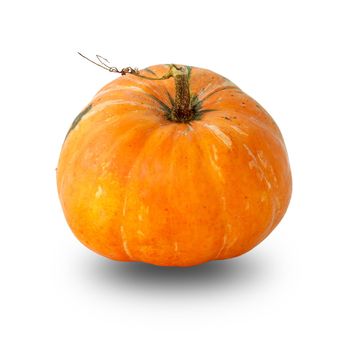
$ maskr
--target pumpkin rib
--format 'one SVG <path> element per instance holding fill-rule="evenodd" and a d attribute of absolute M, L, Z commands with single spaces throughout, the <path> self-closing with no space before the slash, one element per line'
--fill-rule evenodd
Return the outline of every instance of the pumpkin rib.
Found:
<path fill-rule="evenodd" d="M 138 86 L 139 87 L 141 86 L 150 90 L 149 93 L 154 95 L 155 96 L 162 96 L 162 90 L 164 86 L 164 82 L 162 81 L 158 81 L 144 80 L 136 77 L 132 75 L 127 75 L 117 79 L 124 79 L 119 81 L 121 82 L 120 83 L 124 80 L 124 82 L 127 83 Z"/>
<path fill-rule="evenodd" d="M 213 180 L 217 195 L 221 204 L 222 209 L 221 211 L 223 216 L 221 219 L 224 223 L 225 228 L 225 232 L 222 233 L 222 244 L 219 248 L 217 252 L 213 255 L 211 259 L 219 259 L 220 255 L 224 250 L 227 242 L 227 229 L 230 228 L 228 225 L 229 220 L 228 220 L 226 208 L 226 201 L 222 179 L 221 171 L 219 167 L 216 162 L 216 155 L 212 156 L 209 152 L 203 151 L 203 143 L 206 138 L 199 138 L 199 132 L 196 138 L 196 140 L 202 150 L 202 154 L 206 153 L 212 166 L 213 171 L 211 177 Z M 209 129 L 206 124 L 202 122 L 198 122 L 198 125 L 202 128 L 209 130 L 208 132 L 212 135 L 212 141 L 214 142 L 209 143 L 215 152 L 215 140 L 222 143 L 231 151 L 232 140 L 230 144 L 225 140 L 222 139 L 222 135 L 218 136 L 217 132 L 213 131 L 210 127 Z M 208 146 L 208 142 L 206 145 Z"/>
<path fill-rule="evenodd" d="M 176 160 L 175 158 L 176 152 L 176 141 L 179 136 L 178 134 L 176 139 L 175 136 L 176 128 L 174 128 L 174 132 L 172 135 L 172 146 L 170 151 L 169 158 L 171 160 L 169 165 L 167 174 L 163 175 L 169 177 L 169 181 L 173 178 L 175 171 L 176 170 L 174 164 Z M 177 236 L 172 232 L 171 233 L 172 235 L 171 239 L 174 246 L 173 249 L 173 253 L 176 257 L 174 258 L 179 257 L 179 241 Z M 164 195 L 165 195 L 168 201 L 173 197 L 172 193 L 173 189 L 172 187 L 169 187 L 167 191 Z M 173 219 L 173 215 L 170 215 L 168 219 L 169 221 L 169 227 L 174 227 L 176 224 Z M 180 245 L 180 249 L 182 249 L 181 243 Z"/>
<path fill-rule="evenodd" d="M 249 135 L 246 124 L 242 129 L 242 122 L 236 118 L 232 118 L 232 112 L 231 115 L 228 111 L 222 110 L 217 110 L 211 114 L 202 118 L 202 122 L 209 123 L 216 125 L 222 129 L 224 129 L 224 133 L 230 133 L 232 129 L 239 138 L 244 137 L 245 140 Z M 234 139 L 236 137 L 231 135 Z"/>
<path fill-rule="evenodd" d="M 175 146 L 181 138 L 186 138 L 191 137 L 191 154 L 192 156 L 196 155 L 196 158 L 201 159 L 203 164 L 205 164 L 205 158 L 203 158 L 204 153 L 203 148 L 200 143 L 202 131 L 203 129 L 200 122 L 193 122 L 191 128 L 184 131 L 179 132 L 177 138 L 173 140 Z M 206 262 L 216 258 L 212 251 L 215 247 L 219 250 L 222 245 L 213 241 L 212 237 L 206 237 L 206 233 L 197 230 L 198 240 L 201 236 L 202 244 L 206 246 L 210 243 L 210 252 L 206 251 L 207 247 L 202 249 L 196 260 L 193 258 L 187 261 L 185 266 L 188 266 Z M 211 184 L 210 189 L 214 186 L 217 187 L 215 177 L 207 168 L 204 168 L 204 172 L 202 172 L 198 175 L 194 174 L 188 174 L 185 178 L 189 177 L 192 178 L 191 184 L 195 184 L 198 178 L 199 178 L 206 183 Z M 189 188 L 188 198 L 190 199 L 193 195 L 195 199 L 201 197 L 196 187 L 191 186 L 191 191 Z M 173 155 L 173 159 L 172 166 L 175 170 L 174 163 L 177 160 L 178 167 L 180 162 L 179 156 L 180 158 L 179 151 L 177 158 Z M 206 215 L 205 211 L 195 219 L 196 224 L 195 227 L 198 228 L 200 218 L 202 215 Z M 222 195 L 221 198 L 218 190 L 217 192 L 216 200 L 221 207 Z M 191 234 L 195 236 L 195 229 L 192 228 Z M 191 246 L 191 250 L 196 249 L 196 245 Z M 178 256 L 183 259 L 183 254 Z M 213 200 L 210 204 L 214 205 Z M 201 250 L 198 246 L 197 251 Z M 174 196 L 177 194 L 174 191 Z M 176 150 L 176 146 L 175 147 L 174 151 Z"/>
<path fill-rule="evenodd" d="M 276 201 L 274 196 L 272 196 L 270 201 L 271 211 L 270 209 L 271 215 L 270 220 L 262 231 L 261 233 L 258 233 L 250 237 L 250 241 L 254 242 L 248 250 L 242 252 L 242 255 L 243 254 L 252 249 L 257 245 L 263 241 L 271 232 L 273 229 L 278 223 L 276 215 Z"/>
<path fill-rule="evenodd" d="M 86 117 L 90 117 L 94 110 L 98 107 L 102 110 L 106 107 L 113 106 L 133 106 L 140 107 L 144 109 L 149 108 L 160 112 L 163 113 L 163 110 L 155 105 L 143 103 L 132 101 L 126 101 L 122 99 L 115 99 L 100 103 L 93 103 L 93 107 L 82 119 L 82 120 L 88 118 Z"/>
<path fill-rule="evenodd" d="M 108 95 L 114 92 L 121 91 L 127 91 L 136 92 L 144 94 L 146 93 L 143 89 L 137 86 L 127 85 L 116 85 L 115 87 L 100 90 L 94 97 L 93 99 L 95 100 L 105 95 Z"/>
<path fill-rule="evenodd" d="M 284 150 L 286 150 L 283 138 L 280 132 L 278 132 L 276 131 L 278 130 L 269 128 L 268 125 L 261 120 L 258 119 L 251 116 L 245 119 L 245 123 L 249 123 L 254 125 L 254 127 L 258 130 L 261 128 L 276 140 Z"/>
<path fill-rule="evenodd" d="M 77 126 L 79 128 L 84 126 L 84 123 L 88 122 L 91 123 L 90 118 L 95 118 L 94 127 L 90 132 L 90 138 L 94 138 L 92 136 L 97 135 L 102 132 L 108 127 L 114 127 L 115 123 L 119 123 L 123 121 L 123 119 L 128 119 L 132 118 L 139 119 L 140 117 L 135 113 L 137 115 L 133 115 L 130 111 L 126 111 L 122 113 L 120 111 L 117 117 L 106 114 L 106 107 L 110 107 L 117 106 L 114 104 L 107 104 L 102 108 L 97 108 L 99 109 L 93 107 L 87 114 L 91 114 L 86 118 L 82 118 L 80 122 Z M 161 119 L 161 116 L 149 113 L 150 117 L 159 120 Z M 81 149 L 85 147 L 87 139 L 83 137 L 81 138 L 85 139 L 85 144 L 80 145 Z M 79 131 L 76 127 L 70 134 L 73 135 L 74 130 Z M 68 137 L 66 142 L 70 140 Z M 95 125 L 97 121 L 98 125 Z M 112 113 L 112 111 L 108 112 Z"/>
<path fill-rule="evenodd" d="M 230 127 L 239 133 L 241 133 L 241 135 L 247 134 L 244 130 L 242 134 L 242 128 L 239 126 L 244 125 L 250 129 L 252 124 L 253 124 L 255 130 L 261 132 L 261 128 L 262 129 L 279 142 L 285 150 L 285 146 L 280 131 L 275 126 L 272 130 L 270 123 L 267 123 L 268 120 L 262 120 L 257 118 L 253 116 L 248 116 L 248 117 L 241 112 L 237 111 L 233 111 L 225 109 L 221 109 L 223 110 L 218 111 L 214 114 L 210 115 L 210 118 L 217 122 L 222 123 L 221 119 L 226 119 L 225 122 L 227 122 Z M 239 123 L 241 125 L 235 125 Z M 249 134 L 245 136 L 249 136 Z"/>
<path fill-rule="evenodd" d="M 223 249 L 222 248 L 216 259 L 220 259 L 224 256 L 226 256 L 223 258 L 232 257 L 232 254 L 226 255 L 228 253 L 225 253 L 226 250 L 225 245 Z M 265 227 L 262 229 L 264 232 L 269 231 L 271 227 L 275 225 L 275 219 L 274 218 L 271 222 L 267 222 Z M 271 197 L 268 207 L 271 208 L 271 213 L 273 210 L 273 217 L 275 214 L 275 209 L 273 208 L 275 200 L 274 197 Z M 261 241 L 261 236 L 258 232 L 256 235 L 252 236 L 252 240 L 253 238 L 259 242 Z M 236 139 L 232 138 L 232 134 L 228 133 L 227 135 L 231 138 L 232 142 L 232 146 L 234 144 L 234 140 Z M 235 249 L 233 244 L 231 244 L 230 249 L 231 251 Z M 218 169 L 214 169 L 217 171 L 213 172 L 219 174 Z M 202 125 L 205 122 L 201 121 Z M 223 144 L 227 145 L 224 141 Z M 266 179 L 266 175 L 264 173 L 264 175 Z M 268 189 L 268 186 L 265 188 Z M 255 243 L 254 247 L 257 243 Z M 222 175 L 218 176 L 221 177 Z M 236 256 L 236 254 L 233 255 Z"/>
<path fill-rule="evenodd" d="M 170 149 L 169 159 L 170 159 L 166 174 L 164 174 L 168 179 L 169 182 L 181 178 L 183 172 L 179 171 L 178 164 L 181 160 L 182 154 L 184 152 L 178 152 L 182 142 L 187 141 L 189 133 L 195 132 L 193 127 L 189 123 L 185 130 L 181 130 L 183 125 L 177 124 L 174 128 L 174 133 L 172 134 L 171 151 Z M 170 240 L 173 246 L 173 250 L 172 255 L 179 261 L 183 261 L 184 257 L 184 251 L 186 251 L 186 245 L 182 237 L 178 233 L 171 230 Z M 178 194 L 176 186 L 169 186 L 165 194 L 168 202 L 171 202 L 171 198 L 176 198 Z M 176 227 L 177 223 L 174 219 L 174 215 L 169 215 L 168 219 L 169 227 Z M 196 143 L 191 143 L 191 149 L 186 149 L 188 150 L 189 158 L 191 153 L 196 147 Z M 187 176 L 192 179 L 194 176 L 192 172 L 188 171 Z M 176 211 L 179 210 L 178 206 L 175 201 L 172 208 L 176 207 Z M 187 192 L 188 198 L 190 198 L 190 188 Z M 180 181 L 187 181 L 185 179 Z M 183 264 L 179 264 L 180 267 Z"/>
<path fill-rule="evenodd" d="M 201 124 L 205 127 L 210 130 L 211 133 L 227 147 L 230 149 L 231 149 L 232 145 L 232 141 L 230 137 L 225 134 L 218 126 L 212 124 L 208 124 L 208 122 Z"/>
<path fill-rule="evenodd" d="M 159 98 L 156 97 L 140 88 L 137 87 L 137 90 L 133 89 L 135 87 L 129 86 L 127 86 L 121 85 L 116 88 L 112 89 L 108 89 L 108 93 L 102 93 L 103 91 L 96 95 L 94 98 L 95 103 L 93 104 L 96 105 L 96 106 L 100 104 L 100 100 L 105 96 L 114 93 L 122 92 L 130 90 L 130 92 L 136 93 L 135 94 L 135 95 L 139 94 L 145 97 L 148 97 L 152 103 L 144 103 L 144 99 L 142 103 L 139 102 L 138 104 L 153 108 L 157 105 L 157 109 L 162 111 L 162 112 L 166 111 L 164 112 L 170 113 L 170 107 Z M 106 101 L 113 101 L 118 100 L 121 98 L 118 98 L 114 97 Z M 132 99 L 135 96 L 128 96 L 128 101 L 133 102 Z M 156 102 L 156 104 L 153 103 Z"/>
<path fill-rule="evenodd" d="M 259 158 L 250 148 L 247 144 L 250 140 L 246 137 L 250 137 L 248 132 L 244 132 L 238 127 L 234 125 L 233 125 L 232 121 L 222 120 L 218 120 L 217 123 L 216 129 L 225 134 L 227 138 L 231 139 L 230 136 L 231 137 L 230 133 L 231 129 L 237 134 L 240 139 L 243 137 L 245 138 L 240 142 L 242 142 L 245 150 L 250 156 L 256 165 L 257 168 L 261 175 L 264 179 L 268 187 L 272 186 L 271 185 L 265 174 L 264 170 L 260 167 L 259 162 L 256 160 Z M 223 127 L 229 131 L 230 138 L 226 133 L 222 131 Z M 225 144 L 225 140 L 221 140 L 224 142 Z M 231 140 L 231 144 L 232 146 L 232 142 Z"/>
<path fill-rule="evenodd" d="M 155 125 L 155 127 L 151 129 L 147 135 L 145 135 L 143 144 L 133 161 L 133 165 L 129 168 L 128 175 L 126 176 L 127 180 L 125 184 L 125 190 L 122 209 L 122 214 L 124 218 L 126 216 L 126 212 L 128 196 L 127 194 L 128 192 L 128 188 L 130 180 L 130 175 L 133 171 L 134 170 L 138 160 L 141 157 L 144 150 L 147 146 L 147 143 L 152 136 L 155 130 L 156 131 L 159 127 L 159 125 Z M 130 259 L 134 260 L 134 259 L 129 249 L 128 245 L 127 236 L 126 236 L 124 227 L 123 223 L 121 223 L 120 228 L 120 236 L 122 240 L 125 253 L 130 257 Z"/>
<path fill-rule="evenodd" d="M 164 148 L 171 150 L 172 138 L 176 130 L 176 126 L 174 124 L 170 124 L 162 128 L 158 128 L 151 136 L 148 140 L 148 144 L 135 162 L 135 165 L 130 176 L 135 179 L 134 183 L 140 183 L 142 176 L 141 169 L 146 166 L 151 171 L 161 164 L 156 160 L 161 156 L 170 159 L 168 155 L 164 153 Z M 165 246 L 160 251 L 157 245 L 151 247 L 150 243 L 153 239 L 152 237 L 162 231 L 162 226 L 157 225 L 152 232 L 146 226 L 145 243 L 138 242 L 138 247 L 131 248 L 137 256 L 139 261 L 151 263 L 160 264 L 159 259 L 160 256 L 164 255 L 164 250 L 169 249 Z M 145 194 L 144 196 L 137 199 L 135 198 L 137 203 L 141 203 L 149 208 L 150 215 L 161 210 L 162 203 L 158 203 L 157 207 L 152 202 L 152 198 L 149 197 L 149 194 Z M 153 174 L 149 180 L 145 179 L 147 183 L 147 187 L 144 189 L 149 193 L 153 193 L 154 189 L 158 187 L 157 177 L 161 176 L 162 181 L 166 181 L 166 173 L 158 174 Z M 128 193 L 135 196 L 135 189 L 131 189 L 133 184 L 128 184 Z M 166 197 L 165 192 L 161 192 L 165 202 L 170 198 Z M 166 220 L 168 217 L 165 213 L 164 216 L 155 220 Z M 141 230 L 140 223 L 135 226 L 135 231 Z M 147 257 L 144 256 L 146 251 L 150 250 L 150 251 Z M 159 156 L 154 157 L 152 150 Z M 165 244 L 167 240 L 165 236 L 163 239 Z M 134 209 L 136 209 L 134 204 Z"/>
<path fill-rule="evenodd" d="M 140 154 L 145 146 L 148 139 L 152 134 L 159 126 L 158 120 L 153 121 L 152 125 L 147 125 L 147 131 L 142 131 L 144 128 L 140 122 L 133 128 L 129 130 L 133 132 L 138 128 L 140 129 L 140 133 L 142 136 L 142 144 L 138 150 L 138 154 Z M 123 224 L 121 219 L 119 226 L 119 234 L 121 242 L 121 247 L 130 260 L 131 261 L 135 261 L 128 247 Z M 113 154 L 117 148 L 122 149 L 126 143 L 121 140 L 118 140 L 118 144 L 111 148 L 110 153 Z M 129 179 L 129 175 L 133 167 L 132 163 L 130 169 L 129 167 L 128 175 L 125 176 L 127 182 L 124 182 L 125 192 L 126 193 L 128 181 Z M 127 140 L 129 139 L 127 132 L 121 136 L 121 137 Z M 123 206 L 122 211 L 124 215 L 124 208 Z M 137 154 L 136 157 L 137 159 Z"/>
<path fill-rule="evenodd" d="M 253 160 L 248 164 L 252 164 L 252 168 L 258 169 L 257 170 L 258 175 L 261 179 L 262 178 L 266 185 L 268 190 L 271 190 L 272 186 L 266 175 L 264 171 L 259 164 L 257 160 L 257 156 L 254 153 L 246 143 L 243 143 L 243 146 L 247 153 L 251 158 Z"/>
<path fill-rule="evenodd" d="M 159 130 L 159 126 L 155 128 L 147 135 L 142 147 L 135 158 L 133 164 L 128 173 L 127 178 L 128 179 L 125 185 L 125 192 L 123 201 L 122 212 L 123 218 L 127 217 L 128 192 L 129 192 L 131 174 L 133 173 L 138 165 L 140 160 L 142 157 L 144 152 L 148 145 L 148 142 L 154 137 L 154 133 L 158 130 Z M 123 244 L 126 254 L 132 259 L 134 259 L 133 255 L 130 250 L 128 244 L 127 236 L 125 233 L 125 229 L 123 224 L 122 222 L 121 227 L 123 227 L 123 232 L 121 233 L 121 237 L 124 243 Z M 169 124 L 166 126 L 170 127 L 173 125 Z"/>
<path fill-rule="evenodd" d="M 79 142 L 78 144 L 80 148 L 74 152 L 72 162 L 76 164 L 76 162 L 74 159 L 79 158 L 81 154 L 79 151 L 79 149 L 88 149 L 86 145 L 92 139 L 96 139 L 96 135 L 102 134 L 102 133 L 107 131 L 110 127 L 115 127 L 117 122 L 119 124 L 127 122 L 130 124 L 133 121 L 129 119 L 131 114 L 127 115 L 119 115 L 118 118 L 113 118 L 106 122 L 100 120 L 100 125 L 94 128 L 94 133 L 91 133 L 89 139 L 85 139 L 85 142 Z M 148 122 L 153 124 L 153 126 L 150 125 L 146 127 L 153 129 L 159 128 L 159 122 L 155 119 L 152 123 L 150 118 Z M 138 123 L 137 129 L 140 125 L 140 119 L 135 116 L 134 123 Z M 62 173 L 62 181 L 64 180 L 67 169 L 63 175 Z M 145 135 L 147 134 L 140 130 L 140 135 Z M 131 128 L 129 132 L 134 132 L 135 128 Z M 126 133 L 121 137 L 127 138 Z M 113 152 L 113 146 L 110 150 L 110 152 Z M 121 140 L 119 137 L 118 141 L 120 144 Z M 73 140 L 74 138 L 73 134 L 72 136 Z M 62 192 L 62 189 L 59 191 Z M 62 188 L 63 184 L 61 187 Z"/>
<path fill-rule="evenodd" d="M 217 88 L 213 91 L 209 93 L 205 96 L 201 98 L 199 98 L 199 103 L 203 104 L 205 101 L 214 95 L 220 92 L 227 90 L 232 90 L 230 89 L 236 90 L 239 88 L 231 83 L 231 85 L 221 87 Z"/>

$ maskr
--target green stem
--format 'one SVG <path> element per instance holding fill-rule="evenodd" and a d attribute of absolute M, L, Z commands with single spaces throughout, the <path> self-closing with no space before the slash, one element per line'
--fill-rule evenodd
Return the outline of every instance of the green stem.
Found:
<path fill-rule="evenodd" d="M 98 62 L 92 60 L 78 52 L 78 54 L 92 63 L 104 69 L 114 73 L 118 73 L 123 75 L 130 74 L 143 79 L 152 80 L 166 80 L 173 76 L 175 83 L 175 95 L 174 104 L 170 114 L 168 116 L 169 119 L 175 122 L 180 122 L 185 123 L 194 119 L 195 111 L 195 106 L 191 106 L 191 95 L 190 93 L 188 68 L 185 66 L 178 66 L 172 63 L 168 72 L 160 77 L 150 77 L 140 74 L 138 70 L 135 68 L 128 67 L 121 69 L 109 65 L 109 61 L 101 56 L 96 55 Z"/>

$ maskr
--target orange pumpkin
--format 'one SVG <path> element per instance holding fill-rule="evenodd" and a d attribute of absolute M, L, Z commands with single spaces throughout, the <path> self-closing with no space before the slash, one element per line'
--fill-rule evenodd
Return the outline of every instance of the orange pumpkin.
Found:
<path fill-rule="evenodd" d="M 141 71 L 131 71 L 108 84 L 98 92 L 91 102 L 75 119 L 63 145 L 57 171 L 58 194 L 69 226 L 81 242 L 94 251 L 109 258 L 122 261 L 137 261 L 166 266 L 191 266 L 212 260 L 236 257 L 250 250 L 265 238 L 281 220 L 287 208 L 291 194 L 291 174 L 285 144 L 277 125 L 264 109 L 229 80 L 208 70 L 192 67 L 169 65 L 157 65 Z"/>

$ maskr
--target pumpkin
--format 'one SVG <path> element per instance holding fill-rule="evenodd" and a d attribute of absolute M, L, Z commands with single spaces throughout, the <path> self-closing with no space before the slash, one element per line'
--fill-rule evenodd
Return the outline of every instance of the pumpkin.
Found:
<path fill-rule="evenodd" d="M 67 222 L 78 239 L 90 249 L 106 257 L 121 261 L 137 261 L 164 266 L 191 266 L 212 260 L 236 257 L 250 250 L 270 234 L 285 214 L 291 195 L 291 175 L 286 148 L 280 130 L 269 114 L 255 101 L 229 80 L 209 70 L 179 65 L 157 65 L 140 71 L 129 69 L 121 72 L 122 76 L 103 87 L 73 122 L 62 147 L 57 172 L 58 193 Z"/>

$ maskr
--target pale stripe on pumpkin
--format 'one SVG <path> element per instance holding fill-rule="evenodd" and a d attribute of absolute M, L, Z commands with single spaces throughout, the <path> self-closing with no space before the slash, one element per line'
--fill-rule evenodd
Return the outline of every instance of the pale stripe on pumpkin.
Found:
<path fill-rule="evenodd" d="M 134 259 L 133 258 L 128 248 L 128 244 L 127 239 L 125 232 L 124 227 L 122 224 L 120 227 L 120 232 L 121 236 L 120 234 L 123 243 L 123 247 L 126 254 L 130 259 Z"/>
<path fill-rule="evenodd" d="M 230 138 L 221 130 L 215 125 L 209 124 L 205 124 L 203 125 L 207 128 L 221 141 L 229 148 L 231 149 L 232 145 L 232 142 Z"/>
<path fill-rule="evenodd" d="M 142 88 L 135 86 L 123 85 L 119 85 L 112 88 L 102 90 L 95 95 L 94 98 L 95 99 L 109 93 L 116 91 L 130 90 L 136 92 L 138 92 L 146 94 L 146 93 Z"/>
<path fill-rule="evenodd" d="M 246 150 L 248 154 L 252 159 L 248 164 L 250 169 L 256 168 L 258 171 L 259 177 L 264 180 L 269 190 L 270 190 L 272 186 L 268 179 L 267 178 L 265 173 L 261 166 L 259 164 L 257 158 L 251 149 L 245 144 L 243 144 L 243 146 Z"/>
<path fill-rule="evenodd" d="M 230 125 L 230 129 L 231 128 L 236 132 L 241 135 L 246 136 L 250 136 L 239 127 L 235 125 Z"/>

